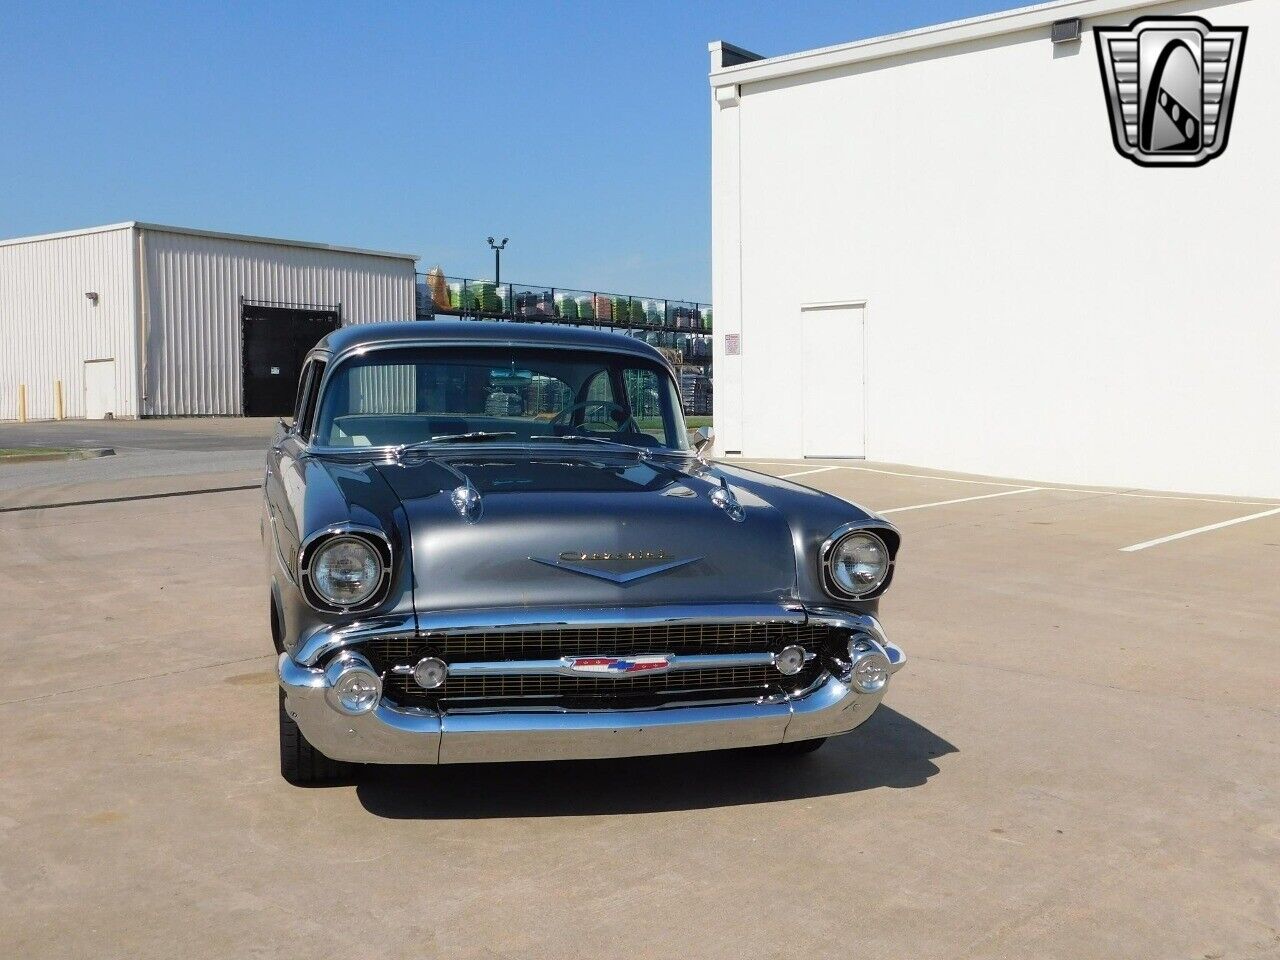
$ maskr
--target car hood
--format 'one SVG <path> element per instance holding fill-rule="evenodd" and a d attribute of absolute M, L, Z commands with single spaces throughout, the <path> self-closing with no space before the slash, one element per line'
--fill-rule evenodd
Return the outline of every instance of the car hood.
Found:
<path fill-rule="evenodd" d="M 721 473 L 696 461 L 601 452 L 599 456 L 556 453 L 536 456 L 464 455 L 379 464 L 377 468 L 403 504 L 410 532 L 417 613 L 473 608 L 590 606 L 597 607 L 738 601 L 777 603 L 795 594 L 796 570 L 792 532 L 784 515 L 750 488 L 730 485 L 741 511 L 739 520 L 711 498 L 721 486 Z M 454 504 L 452 494 L 466 479 L 480 496 L 479 509 L 465 517 Z"/>

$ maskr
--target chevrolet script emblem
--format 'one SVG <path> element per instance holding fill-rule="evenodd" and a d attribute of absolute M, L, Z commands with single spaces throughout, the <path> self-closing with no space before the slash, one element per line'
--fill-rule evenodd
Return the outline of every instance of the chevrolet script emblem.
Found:
<path fill-rule="evenodd" d="M 589 552 L 571 551 L 563 552 L 554 560 L 532 557 L 528 558 L 535 562 L 556 568 L 621 584 L 625 584 L 699 561 L 701 557 L 674 559 L 664 551 L 642 550 L 638 551 L 604 552 Z"/>
<path fill-rule="evenodd" d="M 1095 40 L 1111 120 L 1114 145 L 1122 155 L 1142 166 L 1198 166 L 1221 154 L 1226 148 L 1247 31 L 1247 27 L 1215 27 L 1199 17 L 1142 17 L 1126 28 L 1095 28 Z"/>

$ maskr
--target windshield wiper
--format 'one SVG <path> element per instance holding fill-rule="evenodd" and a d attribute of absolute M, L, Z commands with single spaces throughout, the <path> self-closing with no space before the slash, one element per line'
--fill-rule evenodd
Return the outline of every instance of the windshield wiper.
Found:
<path fill-rule="evenodd" d="M 513 431 L 475 431 L 464 433 L 435 435 L 427 439 L 398 445 L 394 450 L 397 457 L 408 451 L 427 448 L 434 444 L 439 444 L 509 438 L 518 435 Z"/>
<path fill-rule="evenodd" d="M 643 460 L 647 460 L 655 451 L 648 448 L 606 438 L 582 434 L 550 435 L 540 435 L 532 435 L 529 439 L 533 441 L 578 442 L 591 442 L 634 452 Z"/>

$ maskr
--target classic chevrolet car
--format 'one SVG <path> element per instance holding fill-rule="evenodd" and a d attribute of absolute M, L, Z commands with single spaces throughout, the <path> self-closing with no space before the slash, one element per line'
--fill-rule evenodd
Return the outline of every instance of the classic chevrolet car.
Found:
<path fill-rule="evenodd" d="M 892 524 L 844 500 L 774 477 L 705 459 L 706 429 L 690 445 L 674 371 L 659 350 L 628 336 L 558 326 L 470 322 L 364 324 L 330 333 L 307 355 L 292 423 L 281 422 L 267 464 L 262 530 L 270 573 L 270 619 L 280 683 L 279 738 L 282 775 L 295 784 L 351 777 L 358 764 L 419 764 L 616 757 L 766 746 L 774 753 L 804 753 L 866 721 L 906 657 L 885 635 L 877 616 L 878 599 L 890 584 L 901 537 Z"/>

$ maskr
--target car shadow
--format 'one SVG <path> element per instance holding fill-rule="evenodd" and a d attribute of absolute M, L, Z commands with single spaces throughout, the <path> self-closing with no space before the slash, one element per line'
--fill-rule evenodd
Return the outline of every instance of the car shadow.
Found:
<path fill-rule="evenodd" d="M 765 751 L 741 750 L 597 761 L 453 765 L 426 767 L 370 766 L 357 784 L 357 798 L 369 813 L 391 819 L 470 819 L 648 813 L 789 800 L 855 792 L 880 787 L 903 789 L 921 785 L 940 768 L 932 761 L 959 748 L 902 714 L 883 706 L 861 728 L 848 735 L 833 739 L 815 753 L 796 757 L 771 756 Z"/>

